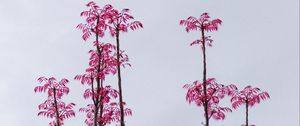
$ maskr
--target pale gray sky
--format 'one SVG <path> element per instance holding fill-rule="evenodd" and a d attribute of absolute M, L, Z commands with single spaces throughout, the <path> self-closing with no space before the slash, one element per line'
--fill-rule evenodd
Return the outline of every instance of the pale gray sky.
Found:
<path fill-rule="evenodd" d="M 203 120 L 203 109 L 188 104 L 185 100 L 186 90 L 182 89 L 183 84 L 188 83 L 201 78 L 201 54 L 199 48 L 189 46 L 190 42 L 200 36 L 197 32 L 186 33 L 183 27 L 178 25 L 180 19 L 184 19 L 190 16 L 198 16 L 204 12 L 208 12 L 214 18 L 219 18 L 224 21 L 218 32 L 210 33 L 214 40 L 213 47 L 208 49 L 208 76 L 216 78 L 218 82 L 225 84 L 237 84 L 239 88 L 251 84 L 269 92 L 271 96 L 270 100 L 261 103 L 250 110 L 250 122 L 260 126 L 299 126 L 299 0 L 206 0 L 100 0 L 96 1 L 102 5 L 108 2 L 112 3 L 115 7 L 121 9 L 127 7 L 131 9 L 131 14 L 145 25 L 143 29 L 121 35 L 121 48 L 125 50 L 130 57 L 130 61 L 133 67 L 123 70 L 124 97 L 129 107 L 133 108 L 133 116 L 126 118 L 127 126 L 199 126 Z M 86 88 L 72 78 L 77 74 L 83 73 L 88 61 L 88 51 L 91 47 L 90 42 L 83 42 L 80 31 L 75 29 L 77 24 L 84 21 L 79 15 L 81 11 L 85 9 L 86 0 L 0 0 L 0 71 L 0 118 L 2 126 L 40 126 L 47 125 L 50 120 L 43 117 L 37 117 L 37 105 L 45 100 L 45 95 L 33 93 L 33 88 L 38 84 L 36 80 L 39 76 L 54 76 L 58 78 L 68 78 L 70 82 L 71 93 L 63 98 L 68 102 L 72 101 L 76 103 L 76 111 L 88 102 L 83 100 L 82 93 Z M 225 121 L 212 121 L 210 126 L 238 126 L 244 122 L 244 109 L 240 108 L 232 113 L 228 113 Z M 76 118 L 72 118 L 65 121 L 65 126 L 84 126 L 84 114 L 77 112 Z M 110 78 L 109 82 L 116 88 L 115 81 Z M 229 105 L 228 99 L 224 99 L 224 105 Z M 106 41 L 115 42 L 109 36 Z"/>

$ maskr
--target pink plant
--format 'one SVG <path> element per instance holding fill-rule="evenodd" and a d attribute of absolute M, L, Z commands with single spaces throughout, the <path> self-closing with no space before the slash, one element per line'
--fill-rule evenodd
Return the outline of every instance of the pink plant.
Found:
<path fill-rule="evenodd" d="M 85 122 L 88 126 L 104 126 L 112 122 L 116 122 L 120 121 L 120 110 L 116 107 L 120 104 L 111 100 L 112 99 L 116 99 L 118 96 L 118 91 L 114 89 L 109 86 L 104 86 L 104 83 L 106 76 L 112 74 L 113 76 L 116 72 L 116 66 L 117 64 L 116 59 L 116 55 L 113 50 L 115 50 L 115 46 L 108 43 L 99 43 L 98 47 L 101 50 L 100 57 L 98 55 L 98 51 L 92 50 L 89 51 L 90 55 L 89 68 L 86 69 L 86 74 L 80 75 L 75 75 L 75 80 L 79 80 L 84 85 L 90 86 L 90 88 L 86 89 L 83 95 L 85 99 L 92 99 L 93 104 L 89 104 L 85 107 L 80 109 L 81 112 L 85 112 L 87 114 Z M 127 56 L 122 53 L 122 65 L 127 65 Z M 131 110 L 127 107 L 124 111 L 129 114 L 125 115 L 131 115 Z M 96 86 L 95 82 L 96 80 Z"/>
<path fill-rule="evenodd" d="M 76 27 L 81 30 L 82 30 L 83 34 L 82 36 L 83 40 L 87 41 L 88 37 L 89 39 L 91 35 L 95 33 L 96 37 L 104 37 L 104 34 L 107 27 L 107 24 L 105 23 L 106 17 L 105 18 L 106 13 L 107 13 L 112 10 L 112 5 L 108 4 L 101 8 L 94 2 L 92 1 L 85 5 L 89 8 L 89 9 L 85 11 L 81 12 L 80 16 L 85 17 L 86 23 L 81 23 Z"/>
<path fill-rule="evenodd" d="M 113 9 L 107 13 L 106 13 L 105 17 L 107 18 L 107 22 L 109 29 L 110 33 L 114 38 L 115 36 L 118 37 L 120 32 L 120 31 L 125 32 L 127 32 L 129 27 L 131 30 L 135 30 L 139 28 L 143 28 L 143 26 L 141 22 L 137 21 L 131 21 L 134 20 L 134 17 L 129 14 L 129 9 L 126 8 L 119 12 L 118 10 L 114 9 Z"/>
<path fill-rule="evenodd" d="M 66 105 L 65 103 L 61 101 L 62 96 L 68 94 L 69 92 L 69 88 L 65 85 L 69 82 L 67 79 L 63 79 L 59 82 L 56 82 L 56 80 L 54 77 L 50 77 L 49 79 L 45 77 L 41 77 L 37 80 L 43 85 L 41 86 L 37 86 L 34 88 L 34 92 L 45 92 L 49 95 L 48 96 L 47 100 L 39 105 L 38 108 L 40 111 L 37 116 L 44 116 L 49 118 L 53 118 L 56 119 L 48 124 L 51 126 L 62 126 L 63 124 L 63 120 L 64 120 L 73 116 L 75 116 L 75 112 L 72 110 L 75 105 L 74 103 L 70 103 Z"/>
<path fill-rule="evenodd" d="M 218 106 L 213 107 L 216 109 L 212 109 L 213 105 L 219 105 L 212 102 L 210 101 L 212 97 L 210 96 L 211 90 L 215 90 L 218 94 L 218 90 L 213 88 L 207 87 L 211 84 L 206 83 L 210 81 L 208 81 L 206 76 L 207 72 L 206 65 L 206 45 L 211 46 L 213 41 L 210 37 L 211 36 L 205 36 L 205 32 L 215 31 L 218 30 L 218 25 L 219 25 L 223 22 L 219 19 L 216 19 L 210 20 L 210 15 L 209 17 L 208 13 L 204 13 L 198 18 L 191 16 L 186 19 L 179 22 L 179 24 L 185 26 L 186 31 L 189 32 L 193 30 L 199 30 L 201 33 L 201 39 L 196 40 L 191 43 L 190 46 L 200 44 L 201 50 L 202 48 L 203 62 L 203 75 L 202 84 L 197 81 L 194 82 L 191 87 L 186 88 L 188 89 L 187 96 L 187 100 L 190 102 L 195 100 L 197 99 L 193 99 L 194 95 L 201 95 L 199 96 L 194 96 L 202 99 L 199 100 L 202 102 L 196 101 L 197 106 L 202 106 L 204 107 L 205 125 L 209 126 L 209 120 L 213 115 L 213 118 L 218 119 L 224 119 L 225 117 L 224 112 L 230 112 L 231 110 L 226 108 L 222 109 Z M 201 85 L 203 86 L 198 86 Z M 200 93 L 195 93 L 198 92 Z"/>
<path fill-rule="evenodd" d="M 89 104 L 85 107 L 80 109 L 81 112 L 85 112 L 87 114 L 85 123 L 89 126 L 103 126 L 117 120 L 116 109 L 109 109 L 112 111 L 108 111 L 108 108 L 112 108 L 114 105 L 113 103 L 118 104 L 111 101 L 111 98 L 115 99 L 118 95 L 117 91 L 111 88 L 111 86 L 104 86 L 104 83 L 106 76 L 112 74 L 113 76 L 116 72 L 116 66 L 117 64 L 114 51 L 115 50 L 115 46 L 111 44 L 107 43 L 97 43 L 95 42 L 94 46 L 98 46 L 99 50 L 89 50 L 90 56 L 89 66 L 86 70 L 86 74 L 80 75 L 76 75 L 74 79 L 81 81 L 82 84 L 90 86 L 90 88 L 86 89 L 83 96 L 86 99 L 91 99 L 94 104 Z"/>
<path fill-rule="evenodd" d="M 120 119 L 120 111 L 118 107 L 118 103 L 112 101 L 112 98 L 115 99 L 118 97 L 118 92 L 114 89 L 113 89 L 109 86 L 105 86 L 105 87 L 100 89 L 100 95 L 104 98 L 100 99 L 102 100 L 103 108 L 101 113 L 101 111 L 99 112 L 98 110 L 98 116 L 97 118 L 99 119 L 98 124 L 100 126 L 100 125 L 104 126 L 113 122 L 118 122 Z M 85 121 L 85 123 L 89 126 L 93 126 L 94 120 L 94 116 L 91 115 L 95 114 L 92 112 L 95 111 L 95 105 L 93 104 L 88 104 L 86 107 L 80 108 L 79 112 L 85 112 L 87 117 Z M 91 90 L 87 89 L 84 94 L 85 99 L 86 98 L 90 98 L 92 97 L 92 93 Z M 127 115 L 131 115 L 131 110 L 127 108 L 126 109 L 126 113 Z M 103 116 L 100 116 L 101 115 Z"/>
<path fill-rule="evenodd" d="M 237 89 L 235 85 L 230 85 L 226 86 L 221 84 L 216 83 L 215 79 L 213 78 L 208 78 L 205 83 L 206 85 L 207 90 L 207 94 L 205 96 L 204 91 L 204 83 L 200 83 L 199 81 L 195 81 L 191 84 L 186 84 L 185 83 L 184 88 L 188 90 L 186 96 L 186 100 L 190 103 L 195 103 L 197 106 L 202 107 L 206 104 L 204 103 L 207 102 L 208 116 L 209 120 L 212 116 L 214 120 L 221 120 L 225 119 L 225 113 L 228 112 L 232 112 L 232 110 L 230 108 L 226 107 L 220 107 L 219 104 L 220 100 L 224 98 L 227 95 L 232 95 L 233 91 Z"/>
<path fill-rule="evenodd" d="M 91 35 L 95 35 L 94 45 L 96 48 L 96 50 L 89 50 L 90 55 L 89 68 L 86 69 L 86 74 L 76 76 L 75 79 L 80 80 L 82 84 L 87 84 L 91 87 L 85 91 L 84 95 L 84 99 L 91 98 L 94 104 L 90 104 L 85 108 L 83 108 L 80 110 L 87 113 L 86 125 L 103 126 L 112 122 L 122 120 L 123 112 L 130 113 L 126 115 L 131 115 L 131 110 L 127 108 L 125 109 L 121 108 L 120 110 L 116 109 L 115 106 L 122 106 L 126 103 L 122 101 L 120 103 L 112 102 L 106 99 L 117 98 L 117 95 L 111 95 L 113 90 L 116 93 L 121 94 L 108 86 L 103 85 L 106 76 L 111 74 L 113 75 L 117 72 L 120 65 L 125 67 L 127 65 L 131 66 L 128 62 L 128 56 L 122 51 L 117 48 L 113 45 L 108 43 L 103 43 L 99 42 L 99 38 L 104 37 L 105 30 L 109 27 L 111 29 L 110 25 L 106 24 L 110 17 L 111 18 L 112 14 L 115 10 L 113 8 L 110 4 L 105 5 L 103 8 L 99 7 L 95 2 L 89 2 L 86 6 L 90 9 L 82 12 L 81 15 L 86 18 L 86 24 L 81 23 L 76 27 L 82 30 L 83 34 L 82 38 L 86 41 Z M 102 93 L 104 92 L 111 92 L 109 93 Z M 112 90 L 106 90 L 110 88 Z M 93 117 L 90 115 L 93 114 Z"/>
<path fill-rule="evenodd" d="M 188 32 L 192 30 L 198 30 L 203 31 L 201 30 L 208 31 L 214 31 L 218 30 L 218 25 L 219 25 L 223 22 L 219 19 L 216 19 L 210 20 L 210 15 L 209 17 L 208 13 L 204 13 L 198 18 L 191 16 L 186 19 L 187 20 L 182 20 L 180 21 L 180 25 L 182 25 L 186 26 L 186 31 Z"/>
<path fill-rule="evenodd" d="M 86 69 L 86 74 L 76 76 L 74 80 L 80 80 L 82 84 L 86 84 L 91 87 L 85 91 L 84 96 L 85 99 L 90 98 L 92 99 L 93 104 L 89 104 L 86 109 L 90 109 L 91 114 L 87 111 L 80 110 L 87 113 L 86 125 L 92 126 L 103 126 L 104 123 L 102 119 L 103 113 L 103 109 L 104 105 L 103 100 L 104 97 L 102 91 L 104 87 L 103 83 L 106 75 L 111 74 L 115 74 L 116 70 L 114 66 L 118 63 L 113 59 L 113 52 L 114 46 L 110 44 L 100 43 L 99 41 L 99 37 L 103 37 L 105 30 L 107 26 L 105 23 L 105 19 L 103 15 L 113 7 L 110 5 L 106 5 L 102 8 L 97 5 L 93 1 L 85 5 L 89 8 L 87 11 L 83 11 L 81 14 L 82 17 L 85 17 L 87 23 L 82 23 L 77 26 L 83 33 L 82 37 L 85 42 L 91 35 L 95 35 L 94 45 L 96 48 L 96 50 L 89 50 L 90 55 L 89 68 Z"/>
<path fill-rule="evenodd" d="M 118 62 L 117 69 L 118 80 L 119 96 L 119 103 L 123 103 L 122 88 L 121 75 L 121 71 L 120 67 L 123 61 L 121 60 L 122 56 L 122 51 L 120 51 L 120 42 L 119 38 L 120 32 L 127 32 L 129 27 L 131 30 L 135 30 L 139 28 L 143 28 L 143 26 L 141 22 L 137 21 L 131 21 L 135 19 L 129 13 L 129 9 L 126 8 L 119 12 L 118 10 L 114 9 L 111 10 L 106 13 L 105 16 L 106 17 L 108 26 L 111 36 L 116 37 L 117 51 L 117 64 Z M 124 115 L 125 115 L 124 111 L 124 107 L 123 104 L 119 104 L 121 113 L 120 114 L 121 118 L 120 123 L 121 126 L 125 126 Z"/>
<path fill-rule="evenodd" d="M 219 19 L 216 19 L 210 20 L 210 15 L 209 17 L 208 13 L 204 13 L 198 18 L 191 16 L 184 20 L 182 20 L 180 21 L 180 25 L 182 25 L 186 27 L 186 31 L 189 32 L 193 30 L 197 30 L 201 31 L 201 39 L 196 40 L 194 41 L 190 44 L 191 46 L 197 44 L 201 44 L 202 48 L 206 48 L 205 47 L 204 45 L 206 44 L 211 47 L 212 45 L 213 40 L 209 38 L 211 38 L 211 36 L 205 36 L 204 34 L 205 32 L 216 31 L 218 30 L 218 25 L 219 25 L 223 22 Z"/>
<path fill-rule="evenodd" d="M 259 103 L 263 100 L 270 98 L 269 94 L 267 92 L 263 92 L 258 88 L 252 87 L 251 85 L 247 85 L 242 91 L 235 91 L 237 92 L 233 94 L 231 100 L 232 106 L 235 110 L 236 109 L 242 105 L 245 104 L 246 108 L 246 124 L 241 125 L 243 126 L 249 126 L 248 121 L 248 108 L 254 106 L 254 105 Z M 256 126 L 254 125 L 249 125 L 252 126 Z"/>

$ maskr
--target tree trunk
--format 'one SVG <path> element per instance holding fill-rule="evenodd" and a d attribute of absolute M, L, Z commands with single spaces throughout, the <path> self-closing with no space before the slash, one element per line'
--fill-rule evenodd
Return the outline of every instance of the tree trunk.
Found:
<path fill-rule="evenodd" d="M 121 118 L 120 123 L 121 126 L 125 126 L 124 119 L 124 111 L 123 102 L 121 82 L 121 76 L 120 61 L 120 50 L 119 35 L 119 29 L 116 29 L 117 33 L 116 34 L 117 52 L 117 61 L 118 65 L 117 66 L 118 82 L 119 93 L 119 97 L 120 111 L 121 111 L 120 114 L 121 117 L 119 118 Z"/>
<path fill-rule="evenodd" d="M 94 121 L 93 126 L 97 126 L 98 119 L 97 115 L 98 117 L 98 110 L 99 110 L 98 106 L 95 106 L 94 117 Z"/>
<path fill-rule="evenodd" d="M 97 73 L 96 81 L 97 85 L 96 89 L 97 93 L 95 106 L 96 107 L 95 112 L 95 116 L 93 116 L 97 118 L 93 118 L 97 121 L 94 122 L 94 126 L 97 126 L 98 121 L 100 123 L 99 126 L 102 126 L 101 122 L 102 116 L 102 109 L 101 107 L 103 103 L 102 102 L 102 95 L 100 95 L 101 90 L 103 87 L 103 83 L 102 85 L 103 81 L 99 78 L 101 77 L 98 76 L 101 71 L 101 55 L 102 51 L 100 49 L 98 41 L 98 35 L 96 37 L 97 44 L 96 42 L 97 46 L 97 50 L 98 60 L 98 66 L 96 67 Z M 100 114 L 98 119 L 98 112 L 100 109 Z M 98 31 L 97 29 L 96 34 L 98 34 Z"/>
<path fill-rule="evenodd" d="M 54 97 L 54 103 L 56 118 L 57 126 L 60 126 L 60 123 L 59 112 L 57 104 L 56 91 L 55 87 L 54 89 L 53 87 L 53 91 L 54 95 L 53 93 Z"/>
<path fill-rule="evenodd" d="M 206 78 L 207 80 L 206 76 L 207 72 L 206 71 L 206 51 L 205 42 L 205 38 L 203 26 L 202 26 L 201 30 L 203 43 L 202 44 L 203 61 L 203 82 L 204 94 L 205 98 L 204 100 L 204 104 L 205 118 L 206 126 L 209 126 L 209 122 L 208 107 L 207 91 Z"/>
<path fill-rule="evenodd" d="M 99 107 L 100 111 L 100 115 L 99 120 L 100 118 L 99 125 L 99 126 L 103 126 L 104 124 L 103 119 L 102 121 L 103 113 L 103 108 L 104 106 L 102 101 L 103 97 L 101 94 L 100 99 L 100 109 Z M 100 87 L 103 91 L 103 80 L 102 79 L 100 83 Z"/>
<path fill-rule="evenodd" d="M 102 100 L 102 96 L 100 96 L 100 91 L 103 87 L 103 82 L 100 78 L 99 76 L 98 76 L 101 71 L 101 55 L 102 51 L 99 46 L 99 37 L 98 35 L 99 31 L 96 27 L 96 45 L 98 60 L 98 66 L 96 68 L 97 74 L 96 81 L 97 85 L 96 89 L 96 93 L 94 91 L 93 93 L 93 97 L 94 99 L 94 94 L 96 94 L 96 95 L 95 99 L 93 100 L 95 108 L 94 115 L 94 122 L 93 126 L 97 126 L 97 123 L 100 126 L 102 126 L 102 120 L 101 122 L 103 111 L 102 113 L 103 107 L 102 107 L 103 105 Z M 99 22 L 99 20 L 100 16 L 97 16 L 97 22 L 96 24 L 100 23 Z M 98 113 L 100 109 L 100 114 L 98 119 Z M 93 86 L 92 87 L 93 89 Z M 101 121 L 98 121 L 99 120 Z"/>
<path fill-rule="evenodd" d="M 246 102 L 246 126 L 250 125 L 248 123 L 248 102 Z"/>

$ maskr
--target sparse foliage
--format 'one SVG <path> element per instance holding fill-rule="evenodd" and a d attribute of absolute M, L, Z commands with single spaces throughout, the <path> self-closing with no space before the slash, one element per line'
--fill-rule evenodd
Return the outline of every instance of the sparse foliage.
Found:
<path fill-rule="evenodd" d="M 122 99 L 117 103 L 109 99 L 114 99 L 118 97 L 122 98 L 121 91 L 119 91 L 112 89 L 111 86 L 104 86 L 105 76 L 109 75 L 113 75 L 117 73 L 119 76 L 120 66 L 126 67 L 126 65 L 131 66 L 128 62 L 128 56 L 122 51 L 117 47 L 111 44 L 107 43 L 102 43 L 98 39 L 104 37 L 105 31 L 108 27 L 112 36 L 113 31 L 111 19 L 120 18 L 117 16 L 122 16 L 122 23 L 118 24 L 115 30 L 127 31 L 127 26 L 123 23 L 127 23 L 127 20 L 134 19 L 126 13 L 128 9 L 123 10 L 121 15 L 114 15 L 119 13 L 111 6 L 113 5 L 108 4 L 103 7 L 99 7 L 95 2 L 89 2 L 86 6 L 90 9 L 82 12 L 81 16 L 85 17 L 87 23 L 82 23 L 77 26 L 83 33 L 82 37 L 85 42 L 91 35 L 95 35 L 94 47 L 96 47 L 96 50 L 89 50 L 90 55 L 89 68 L 86 69 L 86 74 L 76 76 L 75 79 L 80 80 L 82 84 L 86 84 L 91 87 L 85 90 L 84 97 L 86 99 L 92 99 L 93 103 L 88 105 L 84 108 L 81 108 L 80 111 L 87 113 L 87 118 L 85 122 L 89 126 L 104 126 L 114 121 L 120 121 L 122 126 L 124 122 L 124 112 L 126 116 L 132 114 L 131 109 L 127 108 L 124 109 L 123 107 L 125 103 Z M 133 22 L 128 27 L 136 27 Z M 122 106 L 120 109 L 116 106 Z"/>
<path fill-rule="evenodd" d="M 206 74 L 207 74 L 206 63 L 206 45 L 211 47 L 213 41 L 210 36 L 206 36 L 204 32 L 217 31 L 218 29 L 218 25 L 219 25 L 223 22 L 219 19 L 216 19 L 210 20 L 210 15 L 209 17 L 208 13 L 204 13 L 198 18 L 191 16 L 184 20 L 180 20 L 179 24 L 185 26 L 185 31 L 189 32 L 193 30 L 202 32 L 201 33 L 201 38 L 194 41 L 190 44 L 191 46 L 200 44 L 201 50 L 202 48 L 203 62 L 203 76 L 202 83 L 198 82 L 200 81 L 196 81 L 191 85 L 185 85 L 184 87 L 188 89 L 188 91 L 186 97 L 187 101 L 191 103 L 191 102 L 195 102 L 199 107 L 203 106 L 204 107 L 205 125 L 209 126 L 209 121 L 211 117 L 218 120 L 220 119 L 224 119 L 225 117 L 225 112 L 231 112 L 231 109 L 227 107 L 222 107 L 218 106 L 219 100 L 222 97 L 218 97 L 214 96 L 215 93 L 220 95 L 221 96 L 225 95 L 224 90 L 221 85 L 217 85 L 214 81 L 211 81 L 215 79 L 207 79 Z M 221 90 L 219 92 L 219 89 L 223 89 Z M 210 83 L 213 82 L 213 84 Z"/>
<path fill-rule="evenodd" d="M 143 27 L 142 23 L 138 21 L 134 21 L 134 17 L 129 14 L 129 9 L 126 8 L 121 11 L 114 9 L 111 10 L 106 13 L 105 16 L 107 20 L 107 24 L 111 35 L 112 36 L 116 38 L 117 52 L 117 72 L 118 78 L 119 98 L 119 103 L 124 103 L 123 100 L 122 90 L 121 71 L 120 67 L 122 62 L 123 62 L 121 58 L 122 58 L 122 51 L 120 51 L 120 39 L 119 41 L 120 32 L 127 32 L 129 27 L 131 30 L 135 30 L 139 28 L 143 28 Z M 121 118 L 120 123 L 121 126 L 125 126 L 124 114 L 125 116 L 124 109 L 125 111 L 123 104 L 119 104 L 121 113 L 120 114 Z M 127 58 L 126 58 L 127 60 L 129 59 Z"/>
<path fill-rule="evenodd" d="M 120 49 L 120 33 L 124 32 L 133 31 L 144 27 L 140 21 L 136 21 L 133 16 L 129 14 L 129 9 L 125 8 L 120 11 L 114 8 L 111 4 L 107 4 L 102 7 L 98 6 L 95 2 L 92 1 L 85 5 L 88 9 L 82 12 L 80 16 L 84 18 L 85 22 L 77 25 L 77 28 L 82 31 L 82 38 L 85 42 L 92 38 L 93 49 L 89 50 L 89 62 L 84 74 L 75 75 L 74 79 L 80 81 L 82 85 L 87 86 L 83 94 L 83 98 L 91 102 L 78 110 L 86 114 L 85 122 L 87 126 L 105 126 L 112 123 L 120 123 L 120 126 L 125 126 L 125 122 L 124 117 L 132 115 L 132 109 L 124 107 L 126 104 L 123 99 L 122 90 L 121 67 L 130 66 L 128 55 L 125 54 L 125 51 Z M 232 112 L 231 108 L 220 105 L 220 101 L 226 96 L 231 96 L 232 107 L 236 109 L 243 105 L 246 105 L 246 123 L 241 126 L 256 126 L 252 124 L 248 124 L 248 108 L 254 106 L 262 101 L 270 98 L 269 94 L 251 86 L 247 86 L 241 91 L 233 84 L 227 86 L 216 82 L 216 78 L 207 78 L 206 55 L 206 47 L 212 47 L 213 39 L 205 33 L 217 31 L 222 23 L 221 19 L 211 19 L 208 13 L 203 13 L 198 18 L 191 16 L 184 20 L 180 20 L 179 25 L 185 26 L 185 32 L 196 31 L 200 31 L 200 37 L 190 43 L 190 46 L 200 46 L 203 59 L 203 72 L 201 81 L 197 80 L 190 84 L 186 84 L 182 87 L 187 90 L 186 97 L 186 101 L 190 104 L 194 104 L 199 107 L 203 107 L 204 111 L 205 122 L 201 122 L 205 126 L 209 126 L 210 119 L 219 120 L 224 120 L 227 112 Z M 51 126 L 60 126 L 64 125 L 64 120 L 68 118 L 75 117 L 75 113 L 73 109 L 74 103 L 65 104 L 61 98 L 69 93 L 69 88 L 65 85 L 69 82 L 66 78 L 58 82 L 54 77 L 47 78 L 41 76 L 37 81 L 42 85 L 34 87 L 34 92 L 41 92 L 47 94 L 47 99 L 38 106 L 39 111 L 37 115 L 53 119 L 49 124 Z M 107 76 L 113 76 L 117 74 L 118 81 L 118 91 L 110 85 L 106 83 Z M 108 32 L 112 37 L 116 39 L 116 45 L 110 43 L 100 42 L 100 39 L 106 36 Z"/>
<path fill-rule="evenodd" d="M 205 36 L 204 33 L 205 32 L 217 31 L 218 30 L 218 26 L 221 25 L 222 21 L 219 19 L 215 19 L 211 20 L 209 15 L 207 14 L 209 13 L 204 13 L 198 18 L 191 16 L 184 20 L 180 20 L 180 23 L 178 24 L 185 26 L 185 28 L 187 32 L 194 31 L 201 31 L 202 35 L 201 39 L 194 40 L 190 45 L 200 44 L 202 46 L 206 44 L 207 45 L 210 47 L 212 46 L 213 39 L 212 41 L 211 36 Z"/>
<path fill-rule="evenodd" d="M 82 36 L 83 40 L 87 41 L 87 40 L 92 34 L 96 34 L 96 36 L 103 37 L 104 37 L 105 31 L 107 29 L 107 25 L 105 22 L 106 18 L 105 14 L 112 10 L 112 5 L 108 4 L 103 7 L 98 6 L 95 2 L 92 1 L 85 5 L 88 7 L 88 10 L 81 12 L 80 16 L 84 17 L 86 21 L 86 23 L 81 23 L 76 27 L 81 30 L 82 30 L 83 34 Z"/>
<path fill-rule="evenodd" d="M 249 126 L 249 123 L 248 120 L 248 108 L 254 106 L 254 105 L 259 103 L 263 100 L 270 98 L 269 94 L 266 92 L 260 90 L 259 88 L 253 87 L 250 85 L 249 85 L 244 88 L 244 89 L 240 91 L 236 90 L 236 91 L 232 96 L 231 100 L 232 106 L 235 110 L 236 109 L 242 105 L 244 105 L 245 103 L 246 109 L 246 124 L 241 125 L 243 126 Z M 256 125 L 251 124 L 250 126 L 254 126 Z"/>
<path fill-rule="evenodd" d="M 63 121 L 64 120 L 71 117 L 75 116 L 75 112 L 73 111 L 73 107 L 76 105 L 73 103 L 66 104 L 61 100 L 63 95 L 65 95 L 69 93 L 69 88 L 65 85 L 69 82 L 67 79 L 63 79 L 57 83 L 55 78 L 53 77 L 48 78 L 44 77 L 40 77 L 39 79 L 38 77 L 38 82 L 42 84 L 41 86 L 37 86 L 34 88 L 34 92 L 42 92 L 47 93 L 48 96 L 46 101 L 37 106 L 40 111 L 37 116 L 44 116 L 48 118 L 54 118 L 54 121 L 50 122 L 49 125 L 52 126 L 61 126 L 64 124 Z"/>
<path fill-rule="evenodd" d="M 195 81 L 191 84 L 186 84 L 185 83 L 184 88 L 188 90 L 186 96 L 186 100 L 190 103 L 195 103 L 197 106 L 202 107 L 204 106 L 206 101 L 207 101 L 209 118 L 210 120 L 211 117 L 216 120 L 221 120 L 225 119 L 225 113 L 228 112 L 232 112 L 232 110 L 228 107 L 220 107 L 219 104 L 220 100 L 224 98 L 227 95 L 232 95 L 233 91 L 236 90 L 236 86 L 234 85 L 229 85 L 227 86 L 220 84 L 217 83 L 214 78 L 208 78 L 206 82 L 205 82 L 207 89 L 207 95 L 204 94 L 204 84 L 199 82 L 200 81 Z"/>
<path fill-rule="evenodd" d="M 142 23 L 138 21 L 134 21 L 134 17 L 129 14 L 129 10 L 130 9 L 126 8 L 119 12 L 118 10 L 114 9 L 113 9 L 107 13 L 106 14 L 107 22 L 111 36 L 116 37 L 114 36 L 118 36 L 120 31 L 124 32 L 128 32 L 128 28 L 132 29 L 130 30 L 135 30 L 139 28 L 143 28 L 143 27 Z"/>

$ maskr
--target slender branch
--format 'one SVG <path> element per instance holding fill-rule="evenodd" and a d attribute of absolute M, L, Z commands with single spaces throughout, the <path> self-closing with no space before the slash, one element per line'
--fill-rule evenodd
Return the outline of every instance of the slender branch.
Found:
<path fill-rule="evenodd" d="M 214 110 L 210 115 L 209 118 L 210 119 L 215 112 Z"/>
<path fill-rule="evenodd" d="M 209 122 L 208 107 L 207 91 L 206 82 L 206 54 L 205 50 L 206 52 L 205 41 L 205 37 L 204 33 L 203 24 L 201 25 L 202 41 L 203 39 L 202 45 L 203 61 L 203 79 L 204 95 L 205 99 L 203 100 L 205 100 L 204 105 L 205 116 L 206 122 L 206 126 L 209 126 Z"/>
<path fill-rule="evenodd" d="M 98 62 L 98 66 L 96 68 L 97 72 L 96 81 L 97 85 L 96 90 L 97 94 L 96 92 L 96 96 L 95 100 L 96 99 L 94 103 L 95 107 L 94 116 L 94 126 L 97 126 L 98 120 L 99 103 L 100 101 L 101 103 L 101 99 L 99 102 L 99 99 L 100 87 L 101 89 L 100 85 L 100 81 L 99 74 L 101 65 L 100 61 L 101 63 L 100 57 L 101 59 L 101 52 L 103 51 L 100 51 L 99 44 L 99 35 L 98 37 L 99 31 L 97 27 L 96 30 L 96 46 L 97 50 Z M 98 25 L 100 18 L 99 14 L 98 16 L 97 14 L 97 20 L 96 25 Z"/>
<path fill-rule="evenodd" d="M 248 98 L 246 101 L 246 126 L 248 126 L 249 125 L 248 120 Z"/>
<path fill-rule="evenodd" d="M 95 78 L 91 77 L 91 82 L 92 96 L 92 100 L 95 106 L 97 105 L 94 103 L 96 103 L 95 98 L 94 84 L 94 79 Z"/>
<path fill-rule="evenodd" d="M 60 120 L 58 107 L 57 102 L 56 93 L 56 89 L 54 88 L 52 88 L 54 95 L 53 93 L 54 97 L 54 104 L 56 116 L 56 120 L 57 126 L 60 126 Z"/>
<path fill-rule="evenodd" d="M 103 103 L 102 99 L 103 101 L 103 97 L 101 94 L 100 99 L 100 109 L 99 107 L 100 111 L 100 116 L 99 120 L 100 118 L 99 125 L 100 126 L 102 126 L 104 123 L 102 119 L 103 115 L 103 107 L 104 107 Z M 103 82 L 102 78 L 100 82 L 101 90 L 103 90 Z"/>
<path fill-rule="evenodd" d="M 120 26 L 117 26 L 116 31 L 117 33 L 116 34 L 117 50 L 117 68 L 118 80 L 119 96 L 120 112 L 121 110 L 120 115 L 120 119 L 121 117 L 120 124 L 121 126 L 125 126 L 124 119 L 124 111 L 122 92 L 121 77 L 120 61 L 120 50 L 119 35 L 119 31 L 121 31 L 117 28 Z"/>

